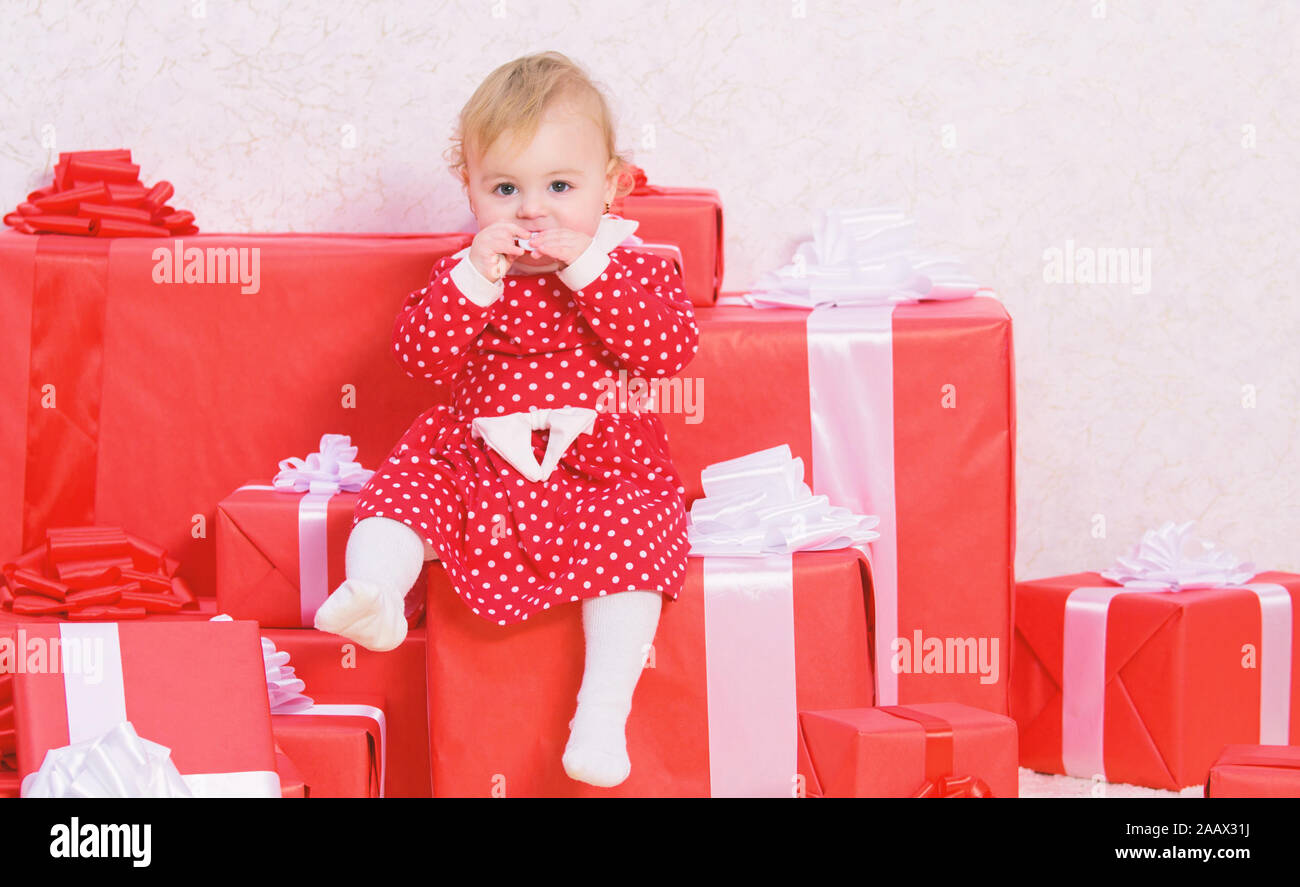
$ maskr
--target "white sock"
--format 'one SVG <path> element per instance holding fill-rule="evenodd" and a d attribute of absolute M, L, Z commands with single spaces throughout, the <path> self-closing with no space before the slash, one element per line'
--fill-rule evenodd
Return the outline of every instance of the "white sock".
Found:
<path fill-rule="evenodd" d="M 564 769 L 571 778 L 602 787 L 610 787 L 623 782 L 631 771 L 626 749 L 625 727 L 634 691 L 642 671 L 644 658 L 656 632 L 662 604 L 662 595 L 656 591 L 627 591 L 586 599 L 581 603 L 586 648 L 583 681 L 577 697 L 577 710 L 570 724 L 571 734 L 563 756 Z"/>
<path fill-rule="evenodd" d="M 349 536 L 345 557 L 346 580 L 316 612 L 315 628 L 346 637 L 371 650 L 384 651 L 396 648 L 405 638 L 407 631 L 404 603 L 422 568 L 426 549 L 423 539 L 405 523 L 382 517 L 369 517 L 358 522 Z"/>

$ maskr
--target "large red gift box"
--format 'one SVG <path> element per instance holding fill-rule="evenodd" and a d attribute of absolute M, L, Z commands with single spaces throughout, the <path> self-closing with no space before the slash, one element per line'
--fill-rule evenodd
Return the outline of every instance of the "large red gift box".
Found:
<path fill-rule="evenodd" d="M 615 202 L 612 214 L 640 222 L 634 235 L 649 243 L 675 244 L 681 251 L 686 294 L 695 305 L 712 305 L 721 291 L 724 268 L 723 247 L 724 241 L 722 204 L 716 189 L 648 185 L 642 172 L 632 193 Z"/>
<path fill-rule="evenodd" d="M 368 704 L 382 710 L 386 722 L 385 748 L 380 749 L 385 770 L 384 797 L 430 797 L 429 723 L 426 712 L 426 626 L 410 630 L 402 644 L 390 652 L 373 652 L 342 637 L 311 629 L 263 629 L 261 634 L 273 642 L 277 650 L 289 653 L 295 677 L 303 679 L 306 695 L 317 702 Z M 316 796 L 316 787 L 312 784 L 305 755 L 302 761 L 294 754 L 295 763 L 302 767 L 312 796 Z M 358 733 L 352 729 L 348 742 L 355 744 Z M 446 576 L 438 566 L 430 575 Z"/>
<path fill-rule="evenodd" d="M 345 555 L 358 493 L 343 491 L 332 494 L 287 492 L 252 483 L 240 487 L 217 504 L 217 609 L 237 619 L 254 619 L 265 628 L 297 628 L 313 626 L 316 609 L 345 579 Z M 422 573 L 408 596 L 408 622 L 412 628 L 421 623 L 425 577 Z M 301 557 L 306 553 L 315 553 L 312 569 L 303 571 Z"/>
<path fill-rule="evenodd" d="M 296 714 L 272 714 L 272 728 L 277 744 L 289 754 L 309 787 L 312 797 L 380 797 L 385 759 L 384 741 L 386 732 L 380 698 L 359 699 L 353 698 L 344 703 L 325 703 L 317 698 L 314 706 Z"/>
<path fill-rule="evenodd" d="M 1225 747 L 1212 766 L 1205 787 L 1205 797 L 1300 798 L 1300 746 L 1288 745 L 1231 745 Z"/>
<path fill-rule="evenodd" d="M 11 632 L 19 648 L 30 651 L 26 664 L 13 675 L 20 778 L 36 772 L 48 751 L 96 737 L 122 720 L 129 720 L 140 737 L 169 747 L 171 760 L 193 789 L 207 795 L 244 794 L 279 797 L 281 793 L 271 729 L 270 710 L 261 643 L 255 622 L 20 623 Z M 69 655 L 60 656 L 64 667 L 51 667 L 55 640 Z M 34 673 L 33 650 L 44 651 L 49 659 Z M 70 657 L 72 650 L 80 650 L 80 658 Z"/>
<path fill-rule="evenodd" d="M 406 295 L 423 284 L 436 260 L 467 245 L 472 235 L 197 235 L 180 238 L 93 238 L 0 232 L 0 452 L 0 464 L 10 467 L 0 485 L 0 560 L 30 549 L 50 526 L 111 524 L 157 544 L 182 563 L 178 573 L 200 597 L 215 592 L 215 547 L 212 524 L 216 503 L 248 478 L 290 455 L 310 452 L 324 431 L 350 435 L 363 463 L 373 465 L 439 395 L 400 371 L 390 350 L 394 319 Z M 158 268 L 174 261 L 177 242 L 198 261 L 187 264 L 203 282 L 161 283 Z M 250 284 L 219 281 L 242 255 Z"/>
<path fill-rule="evenodd" d="M 823 797 L 1018 797 L 1017 739 L 1015 722 L 1007 717 L 957 703 L 932 703 L 905 707 L 889 707 L 800 712 L 801 729 Z"/>
<path fill-rule="evenodd" d="M 1010 714 L 1019 723 L 1021 764 L 1035 770 L 1173 790 L 1205 783 L 1211 765 L 1225 745 L 1259 743 L 1264 732 L 1300 738 L 1300 706 L 1295 704 L 1300 675 L 1290 646 L 1300 617 L 1300 575 L 1278 572 L 1257 573 L 1246 586 L 1274 586 L 1291 616 L 1283 626 L 1265 614 L 1261 596 L 1245 586 L 1116 594 L 1105 612 L 1102 642 L 1083 632 L 1067 633 L 1067 602 L 1076 590 L 1120 588 L 1094 571 L 1017 583 Z M 1081 666 L 1091 654 L 1096 671 Z M 1264 640 L 1280 634 L 1282 644 Z M 1067 655 L 1075 667 L 1065 668 Z"/>
<path fill-rule="evenodd" d="M 693 796 L 752 794 L 791 796 L 816 791 L 815 779 L 798 736 L 798 710 L 857 707 L 873 704 L 867 616 L 870 582 L 867 560 L 855 550 L 800 552 L 782 559 L 690 558 L 685 586 L 677 601 L 664 601 L 652 653 L 636 689 L 626 731 L 631 776 L 614 788 L 600 788 L 569 779 L 561 762 L 584 666 L 584 642 L 580 605 L 559 607 L 524 623 L 503 628 L 474 615 L 452 591 L 443 571 L 431 577 L 428 622 L 429 719 L 434 796 L 567 796 L 572 797 Z M 769 570 L 772 586 L 753 598 L 727 593 L 726 570 Z"/>
<path fill-rule="evenodd" d="M 1006 714 L 1013 582 L 1015 422 L 1011 320 L 999 300 L 983 297 L 878 308 L 807 311 L 724 305 L 696 309 L 701 347 L 680 381 L 696 386 L 696 409 L 660 410 L 675 464 L 690 500 L 702 495 L 701 470 L 712 463 L 783 444 L 804 461 L 813 494 L 828 494 L 831 504 L 881 516 L 881 539 L 872 543 L 877 635 L 875 666 L 880 704 L 955 701 Z"/>

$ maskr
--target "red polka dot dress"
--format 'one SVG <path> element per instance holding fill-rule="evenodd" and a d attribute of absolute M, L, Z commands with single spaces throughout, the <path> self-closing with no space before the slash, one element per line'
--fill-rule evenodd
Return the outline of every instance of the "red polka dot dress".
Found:
<path fill-rule="evenodd" d="M 615 383 L 677 374 L 695 354 L 699 339 L 693 309 L 674 264 L 648 253 L 618 246 L 637 223 L 605 216 L 588 250 L 559 272 L 508 276 L 492 284 L 469 263 L 467 249 L 436 262 L 427 285 L 407 296 L 395 324 L 393 349 L 398 362 L 409 375 L 450 388 L 450 403 L 435 406 L 418 416 L 359 494 L 353 523 L 376 515 L 403 522 L 414 529 L 439 556 L 457 593 L 475 614 L 500 625 L 514 624 L 557 605 L 625 590 L 656 590 L 675 601 L 684 583 L 688 547 L 684 489 L 672 463 L 661 419 L 635 398 L 609 397 Z M 578 435 L 546 480 L 529 480 L 472 430 L 472 419 L 567 406 L 597 410 L 591 433 Z M 540 464 L 546 452 L 547 431 L 530 431 L 534 455 Z"/>

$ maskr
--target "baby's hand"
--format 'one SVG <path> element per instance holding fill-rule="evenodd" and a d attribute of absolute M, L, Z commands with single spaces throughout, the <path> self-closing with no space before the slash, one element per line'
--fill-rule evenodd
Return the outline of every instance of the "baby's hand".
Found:
<path fill-rule="evenodd" d="M 532 251 L 554 258 L 566 265 L 570 264 L 584 252 L 593 240 L 591 236 L 565 228 L 553 228 L 531 234 L 530 245 Z"/>
<path fill-rule="evenodd" d="M 475 237 L 470 248 L 469 259 L 484 277 L 495 283 L 505 275 L 514 259 L 526 251 L 515 243 L 516 238 L 528 238 L 531 232 L 521 226 L 507 220 L 500 220 L 481 229 Z"/>

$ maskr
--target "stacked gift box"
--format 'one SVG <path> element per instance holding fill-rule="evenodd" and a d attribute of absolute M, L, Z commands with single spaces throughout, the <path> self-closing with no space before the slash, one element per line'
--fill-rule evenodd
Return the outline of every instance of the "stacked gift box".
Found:
<path fill-rule="evenodd" d="M 1013 582 L 1015 412 L 1011 320 L 997 298 L 945 290 L 933 265 L 930 288 L 907 298 L 856 298 L 881 281 L 833 283 L 834 237 L 819 230 L 812 287 L 786 275 L 743 295 L 722 293 L 722 208 L 715 191 L 649 185 L 643 177 L 614 211 L 640 222 L 638 246 L 679 264 L 700 330 L 700 349 L 659 411 L 696 520 L 721 464 L 775 452 L 800 466 L 810 491 L 851 514 L 877 517 L 871 540 L 733 551 L 700 543 L 679 600 L 665 606 L 626 728 L 632 776 L 611 790 L 569 780 L 559 764 L 582 668 L 580 608 L 561 608 L 505 630 L 476 617 L 455 596 L 440 565 L 429 563 L 408 600 L 408 638 L 397 650 L 380 654 L 311 628 L 313 611 L 341 581 L 356 483 L 277 483 L 276 476 L 330 464 L 373 464 L 440 394 L 396 369 L 389 348 L 394 314 L 436 261 L 468 244 L 470 235 L 189 235 L 160 260 L 158 239 L 6 234 L 0 240 L 0 333 L 13 360 L 0 364 L 0 458 L 23 469 L 0 487 L 0 558 L 17 565 L 61 528 L 116 527 L 151 546 L 166 582 L 120 572 L 101 586 L 57 588 L 7 569 L 4 588 L 25 590 L 3 606 L 6 631 L 30 624 L 48 633 L 117 625 L 126 711 L 137 734 L 104 738 L 166 748 L 181 779 L 213 773 L 277 774 L 282 796 L 706 795 L 996 797 L 1017 795 L 1016 767 L 1172 789 L 1204 783 L 1211 797 L 1294 792 L 1296 575 L 1274 572 L 1229 573 L 1205 582 L 1090 572 Z M 214 650 L 236 642 L 261 685 L 206 686 L 184 666 L 172 686 L 239 700 L 239 760 L 212 761 L 156 707 L 133 708 L 134 632 L 146 628 Z M 96 739 L 71 728 L 67 687 L 16 674 L 0 684 L 0 742 L 10 736 L 10 771 L 0 763 L 0 796 L 43 764 L 42 753 Z M 257 279 L 158 281 L 159 261 L 185 267 L 190 249 L 246 255 Z M 163 586 L 182 588 L 180 608 L 162 601 Z M 206 624 L 219 611 L 238 627 Z"/>

